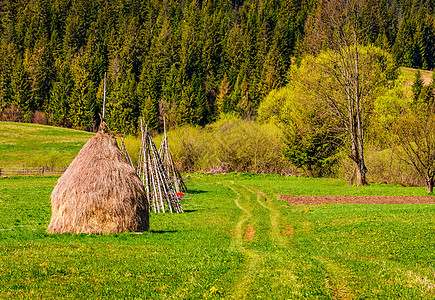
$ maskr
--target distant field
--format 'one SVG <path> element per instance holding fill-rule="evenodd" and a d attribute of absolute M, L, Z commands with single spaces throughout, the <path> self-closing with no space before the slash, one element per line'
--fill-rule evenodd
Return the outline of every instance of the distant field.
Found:
<path fill-rule="evenodd" d="M 151 214 L 150 231 L 143 234 L 128 233 L 102 236 L 46 234 L 51 215 L 50 195 L 58 177 L 0 179 L 0 299 L 283 299 L 435 299 L 435 204 L 391 205 L 334 204 L 292 206 L 275 198 L 277 194 L 312 195 L 425 195 L 425 188 L 408 188 L 379 184 L 359 188 L 347 186 L 345 181 L 330 179 L 319 179 L 247 174 L 209 175 L 191 174 L 185 179 L 191 191 L 182 202 L 185 214 Z"/>
<path fill-rule="evenodd" d="M 0 167 L 68 167 L 70 163 L 82 147 L 93 135 L 92 133 L 63 128 L 23 123 L 0 122 Z"/>
<path fill-rule="evenodd" d="M 409 68 L 403 67 L 400 68 L 401 74 L 401 78 L 403 78 L 405 83 L 408 85 L 412 85 L 413 82 L 415 78 L 415 74 L 417 73 L 418 69 Z M 421 70 L 420 69 L 421 76 L 422 74 L 422 79 L 424 83 L 424 85 L 429 85 L 431 81 L 433 75 L 433 71 Z"/>

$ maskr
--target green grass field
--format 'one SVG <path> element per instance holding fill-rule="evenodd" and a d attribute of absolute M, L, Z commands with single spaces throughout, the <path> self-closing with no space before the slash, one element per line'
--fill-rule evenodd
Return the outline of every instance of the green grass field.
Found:
<path fill-rule="evenodd" d="M 93 135 L 92 133 L 63 128 L 23 123 L 0 122 L 0 167 L 68 167 L 72 160 L 77 154 L 82 147 Z"/>
<path fill-rule="evenodd" d="M 339 204 L 316 206 L 291 206 L 275 197 L 277 193 L 300 194 L 332 194 L 425 195 L 425 188 L 403 188 L 380 184 L 362 188 L 348 187 L 344 181 L 328 179 L 313 179 L 267 175 L 235 174 L 213 176 L 192 174 L 186 180 L 191 191 L 182 202 L 185 214 L 151 214 L 151 231 L 141 234 L 129 233 L 99 236 L 46 234 L 51 215 L 50 194 L 59 177 L 45 177 L 0 179 L 0 299 L 277 299 L 435 299 L 435 205 L 363 205 Z M 268 201 L 258 191 L 265 193 Z"/>

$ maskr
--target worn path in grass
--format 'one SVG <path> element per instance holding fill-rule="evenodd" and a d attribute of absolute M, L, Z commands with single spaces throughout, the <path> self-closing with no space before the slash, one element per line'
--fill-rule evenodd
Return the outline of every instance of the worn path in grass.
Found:
<path fill-rule="evenodd" d="M 230 293 L 233 298 L 240 299 L 244 299 L 254 294 L 262 295 L 277 289 L 289 294 L 297 292 L 297 283 L 294 275 L 291 270 L 294 268 L 293 262 L 281 254 L 290 251 L 291 226 L 282 217 L 280 212 L 274 207 L 272 203 L 266 201 L 266 194 L 254 190 L 254 188 L 232 182 L 229 182 L 224 184 L 234 192 L 234 203 L 240 210 L 239 218 L 233 231 L 230 249 L 244 254 L 246 258 L 246 262 L 241 271 L 241 275 L 235 283 Z M 280 266 L 274 270 L 270 268 L 271 265 Z M 269 283 L 262 286 L 259 282 Z"/>
<path fill-rule="evenodd" d="M 226 184 L 235 194 L 234 203 L 240 210 L 239 218 L 233 231 L 231 249 L 243 253 L 246 258 L 246 263 L 241 271 L 241 275 L 234 285 L 230 294 L 234 299 L 245 299 L 254 294 L 261 295 L 270 291 L 279 290 L 288 297 L 301 297 L 304 293 L 304 288 L 300 284 L 300 279 L 292 272 L 307 259 L 297 253 L 300 249 L 292 248 L 293 225 L 285 218 L 266 194 L 254 187 L 241 184 L 237 184 L 233 181 Z M 325 281 L 324 291 L 335 299 L 355 299 L 356 295 L 348 283 L 356 282 L 355 276 L 349 269 L 334 262 L 327 260 L 322 257 L 313 257 L 311 262 L 306 261 L 307 264 L 313 263 L 323 270 Z M 257 282 L 267 282 L 268 284 L 263 287 Z M 270 269 L 271 265 L 280 266 L 275 269 Z M 308 231 L 310 226 L 306 225 Z"/>

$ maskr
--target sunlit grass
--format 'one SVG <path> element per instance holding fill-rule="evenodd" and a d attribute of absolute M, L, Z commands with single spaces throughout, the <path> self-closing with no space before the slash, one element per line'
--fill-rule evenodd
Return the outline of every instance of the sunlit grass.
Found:
<path fill-rule="evenodd" d="M 190 174 L 186 181 L 191 191 L 182 202 L 185 214 L 151 214 L 150 231 L 142 234 L 129 233 L 99 236 L 46 234 L 51 215 L 50 194 L 58 177 L 0 179 L 0 299 L 74 298 L 83 299 L 107 298 L 130 299 L 201 299 L 205 298 L 248 299 L 434 299 L 435 225 L 435 206 L 430 204 L 398 205 L 365 205 L 339 204 L 315 206 L 292 206 L 275 198 L 277 193 L 330 194 L 334 193 L 398 195 L 424 194 L 424 188 L 403 188 L 386 185 L 373 185 L 368 188 L 347 187 L 344 181 L 247 174 L 212 175 Z M 265 193 L 269 200 L 259 195 L 257 191 Z"/>
<path fill-rule="evenodd" d="M 56 127 L 22 123 L 0 122 L 0 167 L 67 167 L 82 147 L 93 135 L 92 133 Z"/>
<path fill-rule="evenodd" d="M 415 78 L 415 75 L 419 70 L 422 76 L 422 79 L 425 85 L 429 85 L 433 75 L 433 71 L 421 70 L 411 68 L 401 67 L 400 70 L 400 77 L 403 81 L 405 83 L 408 85 L 412 85 L 413 82 Z"/>

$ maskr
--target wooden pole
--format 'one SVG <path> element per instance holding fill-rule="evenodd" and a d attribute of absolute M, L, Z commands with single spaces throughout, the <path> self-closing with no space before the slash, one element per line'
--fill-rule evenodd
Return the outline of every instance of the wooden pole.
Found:
<path fill-rule="evenodd" d="M 103 104 L 102 120 L 103 122 L 105 119 L 105 112 L 106 96 L 106 71 L 104 74 L 104 89 Z"/>
<path fill-rule="evenodd" d="M 163 160 L 169 158 L 167 151 L 163 154 L 160 150 L 168 150 L 168 146 L 161 147 L 158 151 L 154 143 L 146 125 L 141 118 L 141 138 L 142 138 L 137 171 L 143 183 L 147 193 L 147 199 L 149 202 L 151 208 L 151 200 L 154 212 L 165 213 L 166 207 L 171 212 L 183 212 L 182 208 L 175 190 L 174 185 L 168 172 L 165 164 Z M 167 145 L 167 137 L 165 133 L 164 141 Z"/>

